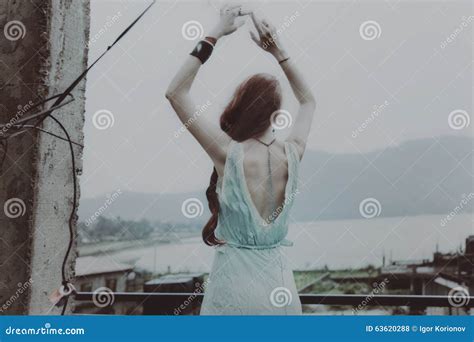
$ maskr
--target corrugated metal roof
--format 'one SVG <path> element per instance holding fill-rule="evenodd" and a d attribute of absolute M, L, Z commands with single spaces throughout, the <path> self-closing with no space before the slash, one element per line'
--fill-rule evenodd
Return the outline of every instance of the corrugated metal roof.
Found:
<path fill-rule="evenodd" d="M 123 272 L 128 271 L 133 269 L 133 267 L 129 265 L 114 261 L 111 257 L 107 257 L 83 256 L 85 257 L 78 257 L 76 260 L 76 276 L 85 276 L 89 275 L 106 273 L 117 272 Z"/>
<path fill-rule="evenodd" d="M 159 278 L 150 280 L 151 281 L 146 282 L 146 285 L 171 284 L 174 283 L 181 283 L 188 282 L 193 280 L 193 278 L 201 277 L 205 274 L 201 273 L 179 273 L 177 274 L 173 274 L 165 275 Z"/>

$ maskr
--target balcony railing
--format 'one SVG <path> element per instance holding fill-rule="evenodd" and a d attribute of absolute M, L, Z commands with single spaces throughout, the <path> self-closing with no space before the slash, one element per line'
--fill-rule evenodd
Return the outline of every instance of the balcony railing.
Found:
<path fill-rule="evenodd" d="M 323 294 L 300 294 L 299 297 L 302 304 L 329 305 L 338 305 L 357 306 L 364 303 L 364 306 L 403 306 L 423 308 L 424 307 L 459 307 L 453 304 L 454 299 L 450 296 L 430 295 L 345 295 Z M 189 301 L 191 297 L 193 302 L 198 303 L 202 302 L 203 293 L 176 293 L 134 292 L 113 292 L 114 302 L 137 302 L 144 305 L 151 301 L 154 305 L 159 304 L 164 306 L 168 306 L 172 303 L 177 303 Z M 92 301 L 97 294 L 93 292 L 76 292 L 73 296 L 76 301 Z M 462 308 L 474 308 L 474 296 L 462 297 Z"/>

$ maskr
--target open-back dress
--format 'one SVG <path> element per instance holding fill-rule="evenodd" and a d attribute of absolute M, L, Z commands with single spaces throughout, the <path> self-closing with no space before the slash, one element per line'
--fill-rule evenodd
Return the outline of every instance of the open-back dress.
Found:
<path fill-rule="evenodd" d="M 288 231 L 289 215 L 295 195 L 298 193 L 297 184 L 299 165 L 299 156 L 295 144 L 285 141 L 285 152 L 288 162 L 288 178 L 286 186 L 284 203 L 278 208 L 279 215 L 270 223 L 262 218 L 253 202 L 246 182 L 243 163 L 244 157 L 243 145 L 233 140 L 229 146 L 223 176 L 218 178 L 217 191 L 220 208 L 215 236 L 226 243 L 217 247 L 210 275 L 206 284 L 205 293 L 200 315 L 297 315 L 302 313 L 301 305 L 290 265 L 286 253 L 286 247 L 293 245 L 286 237 Z"/>

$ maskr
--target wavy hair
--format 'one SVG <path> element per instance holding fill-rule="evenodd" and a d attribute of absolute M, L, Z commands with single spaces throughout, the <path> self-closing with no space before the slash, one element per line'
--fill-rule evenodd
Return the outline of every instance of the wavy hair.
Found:
<path fill-rule="evenodd" d="M 267 130 L 271 123 L 271 117 L 274 112 L 280 109 L 281 103 L 281 88 L 279 82 L 274 76 L 263 73 L 259 73 L 248 78 L 238 86 L 231 100 L 223 112 L 220 117 L 220 127 L 233 140 L 240 142 L 253 138 L 258 138 Z M 210 183 L 207 189 L 206 194 L 211 215 L 209 220 L 204 227 L 202 233 L 203 240 L 207 245 L 212 246 L 226 243 L 216 238 L 215 234 L 215 230 L 217 226 L 220 207 L 218 197 L 216 191 L 218 176 L 216 169 L 214 168 L 210 178 Z"/>

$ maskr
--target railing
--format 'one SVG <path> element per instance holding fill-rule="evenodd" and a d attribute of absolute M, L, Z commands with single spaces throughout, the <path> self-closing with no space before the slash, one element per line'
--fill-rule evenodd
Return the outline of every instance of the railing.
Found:
<path fill-rule="evenodd" d="M 302 304 L 331 305 L 346 305 L 357 306 L 362 303 L 366 306 L 397 306 L 420 307 L 453 307 L 453 299 L 451 296 L 415 295 L 343 295 L 321 294 L 300 294 L 299 296 Z M 113 292 L 114 302 L 139 302 L 143 304 L 149 301 L 166 304 L 172 302 L 184 302 L 192 298 L 193 302 L 200 303 L 204 295 L 201 293 L 182 293 L 128 292 Z M 97 294 L 90 292 L 75 292 L 72 297 L 77 301 L 92 301 Z M 474 295 L 467 297 L 463 297 L 463 308 L 474 308 Z"/>

